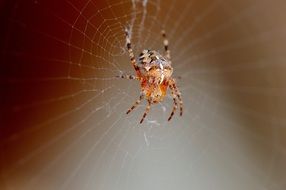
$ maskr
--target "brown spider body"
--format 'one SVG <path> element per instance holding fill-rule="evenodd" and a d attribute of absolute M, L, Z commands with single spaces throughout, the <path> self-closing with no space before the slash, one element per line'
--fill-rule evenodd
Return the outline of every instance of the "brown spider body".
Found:
<path fill-rule="evenodd" d="M 145 98 L 153 103 L 157 103 L 162 101 L 166 95 L 167 90 L 169 83 L 168 85 L 168 80 L 169 80 L 173 72 L 173 70 L 169 61 L 157 52 L 148 50 L 143 50 L 143 51 L 140 55 L 139 60 L 137 65 L 139 68 L 139 74 L 141 78 L 141 87 L 142 91 L 145 96 Z"/>
<path fill-rule="evenodd" d="M 178 106 L 178 101 L 180 108 L 180 115 L 182 115 L 183 109 L 183 103 L 181 98 L 181 94 L 178 89 L 176 85 L 175 79 L 172 78 L 173 69 L 171 63 L 170 51 L 168 48 L 168 41 L 166 35 L 164 31 L 162 31 L 162 35 L 164 39 L 165 55 L 164 57 L 156 51 L 152 50 L 143 50 L 139 56 L 138 61 L 136 61 L 133 51 L 131 47 L 131 41 L 129 35 L 128 30 L 125 31 L 126 37 L 127 47 L 129 54 L 131 62 L 136 72 L 136 76 L 132 75 L 121 75 L 120 78 L 134 79 L 139 80 L 141 84 L 141 94 L 138 100 L 134 104 L 127 112 L 127 114 L 131 112 L 142 100 L 144 97 L 148 103 L 146 109 L 140 122 L 142 123 L 150 109 L 151 105 L 161 102 L 166 97 L 168 87 L 170 88 L 173 99 L 174 106 L 170 116 L 169 115 L 168 121 L 170 121 L 176 110 Z"/>

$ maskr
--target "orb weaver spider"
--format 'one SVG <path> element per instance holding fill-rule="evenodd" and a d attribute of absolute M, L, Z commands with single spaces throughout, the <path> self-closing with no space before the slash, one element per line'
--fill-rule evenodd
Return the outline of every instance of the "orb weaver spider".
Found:
<path fill-rule="evenodd" d="M 180 92 L 177 86 L 174 78 L 172 78 L 173 69 L 171 65 L 171 60 L 170 51 L 168 47 L 169 42 L 166 35 L 164 30 L 161 31 L 165 52 L 165 56 L 160 55 L 157 51 L 153 50 L 144 50 L 140 53 L 138 61 L 136 61 L 131 44 L 131 40 L 129 34 L 129 30 L 125 28 L 126 45 L 133 68 L 135 69 L 136 75 L 130 75 L 124 74 L 116 77 L 128 79 L 136 80 L 140 81 L 141 85 L 141 90 L 140 97 L 126 113 L 128 114 L 137 107 L 144 98 L 146 99 L 148 103 L 145 111 L 140 122 L 141 124 L 150 110 L 151 105 L 161 102 L 165 98 L 168 87 L 170 88 L 173 101 L 173 108 L 168 120 L 169 121 L 171 120 L 178 106 L 179 101 L 180 113 L 181 117 L 183 113 L 183 103 Z"/>

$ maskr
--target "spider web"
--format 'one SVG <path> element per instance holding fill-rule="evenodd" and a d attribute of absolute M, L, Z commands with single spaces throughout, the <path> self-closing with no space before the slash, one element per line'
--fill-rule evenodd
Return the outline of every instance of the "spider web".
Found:
<path fill-rule="evenodd" d="M 270 1 L 234 1 L 208 0 L 204 1 L 140 0 L 116 0 L 98 1 L 94 0 L 78 1 L 74 0 L 56 1 L 41 0 L 27 1 L 14 0 L 0 3 L 4 29 L 1 35 L 1 108 L 1 189 L 179 189 L 285 189 L 286 154 L 285 131 L 285 45 L 284 2 L 278 1 L 274 4 Z M 115 78 L 121 74 L 134 74 L 126 49 L 124 30 L 126 26 L 130 28 L 132 46 L 137 56 L 142 49 L 153 49 L 163 53 L 163 44 L 160 32 L 164 28 L 169 40 L 175 76 L 184 101 L 184 113 L 182 118 L 176 113 L 171 122 L 166 121 L 172 109 L 172 100 L 169 94 L 165 101 L 152 107 L 143 124 L 138 125 L 146 106 L 144 102 L 128 115 L 124 114 L 139 97 L 140 89 L 137 81 Z"/>

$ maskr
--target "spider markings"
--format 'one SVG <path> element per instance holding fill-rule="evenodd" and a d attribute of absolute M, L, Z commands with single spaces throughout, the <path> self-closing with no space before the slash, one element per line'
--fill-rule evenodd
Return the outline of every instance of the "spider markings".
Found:
<path fill-rule="evenodd" d="M 163 41 L 165 52 L 165 56 L 160 55 L 157 51 L 151 50 L 144 50 L 140 53 L 138 63 L 136 61 L 133 50 L 131 46 L 131 42 L 128 30 L 126 28 L 125 32 L 126 38 L 126 45 L 128 50 L 131 63 L 135 70 L 136 76 L 132 75 L 128 75 L 124 74 L 117 77 L 128 79 L 139 80 L 141 84 L 141 93 L 139 98 L 133 105 L 125 114 L 128 114 L 137 107 L 144 98 L 146 99 L 148 103 L 145 111 L 140 122 L 141 124 L 150 110 L 152 104 L 158 103 L 162 101 L 166 95 L 169 86 L 173 100 L 173 108 L 168 120 L 169 121 L 171 120 L 178 106 L 179 101 L 180 112 L 180 116 L 182 116 L 183 110 L 183 103 L 179 89 L 178 89 L 174 78 L 172 78 L 173 69 L 171 65 L 171 60 L 170 51 L 168 47 L 169 43 L 164 30 L 162 30 Z"/>

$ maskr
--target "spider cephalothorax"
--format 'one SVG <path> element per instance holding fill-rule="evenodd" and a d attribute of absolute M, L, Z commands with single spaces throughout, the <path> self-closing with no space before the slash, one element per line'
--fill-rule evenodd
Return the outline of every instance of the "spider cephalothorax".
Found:
<path fill-rule="evenodd" d="M 130 79 L 136 79 L 140 81 L 141 85 L 141 94 L 138 100 L 134 104 L 127 112 L 127 114 L 131 112 L 141 101 L 144 97 L 148 102 L 148 106 L 147 104 L 146 110 L 140 122 L 142 123 L 150 109 L 151 105 L 162 101 L 166 95 L 168 87 L 170 88 L 173 99 L 174 104 L 173 109 L 170 116 L 167 120 L 171 120 L 171 119 L 178 106 L 177 100 L 179 101 L 180 109 L 180 115 L 182 115 L 183 110 L 182 106 L 183 104 L 180 93 L 176 85 L 175 79 L 172 77 L 173 69 L 171 63 L 170 51 L 168 48 L 168 40 L 166 39 L 166 35 L 164 31 L 162 31 L 162 35 L 164 39 L 165 55 L 164 56 L 153 50 L 144 50 L 141 52 L 137 61 L 135 59 L 133 51 L 131 47 L 131 43 L 128 30 L 125 31 L 126 37 L 127 47 L 132 64 L 136 72 L 136 76 L 132 75 L 122 75 L 119 77 Z"/>

